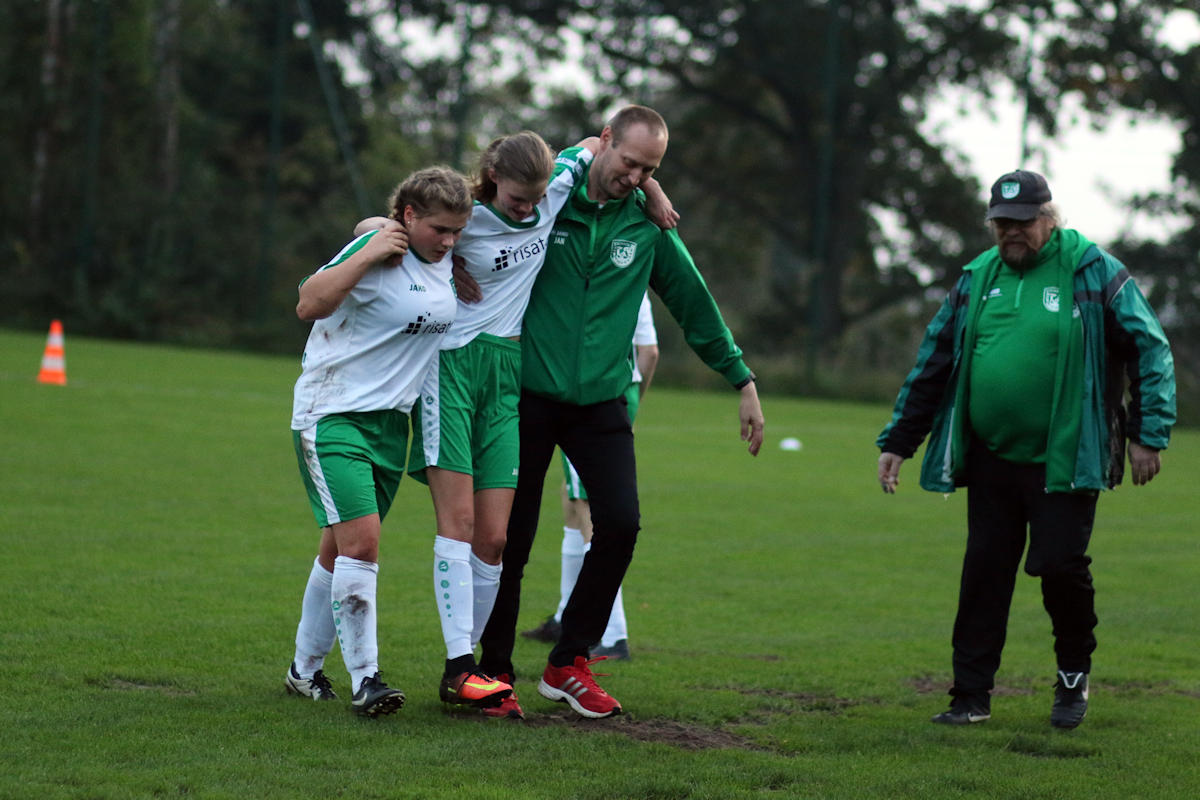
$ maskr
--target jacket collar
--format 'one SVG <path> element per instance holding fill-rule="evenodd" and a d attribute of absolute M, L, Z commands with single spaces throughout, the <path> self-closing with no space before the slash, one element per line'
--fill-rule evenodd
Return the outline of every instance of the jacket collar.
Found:
<path fill-rule="evenodd" d="M 625 198 L 612 199 L 602 204 L 590 199 L 587 194 L 588 181 L 590 177 L 590 169 L 583 179 L 579 181 L 571 195 L 570 205 L 577 212 L 591 216 L 606 216 L 618 214 L 634 205 L 644 205 L 644 194 L 639 188 Z"/>

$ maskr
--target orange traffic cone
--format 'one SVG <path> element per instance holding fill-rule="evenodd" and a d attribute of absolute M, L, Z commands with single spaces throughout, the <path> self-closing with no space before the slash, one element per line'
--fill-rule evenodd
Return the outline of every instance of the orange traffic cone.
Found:
<path fill-rule="evenodd" d="M 65 370 L 64 341 L 62 323 L 58 320 L 52 320 L 38 378 L 38 382 L 59 385 L 65 385 L 67 381 Z"/>

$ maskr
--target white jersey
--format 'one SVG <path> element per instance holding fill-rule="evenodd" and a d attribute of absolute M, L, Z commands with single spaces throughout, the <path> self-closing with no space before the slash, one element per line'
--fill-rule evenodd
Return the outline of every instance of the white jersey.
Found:
<path fill-rule="evenodd" d="M 632 342 L 634 346 L 632 364 L 632 382 L 639 383 L 644 379 L 638 368 L 637 355 L 637 347 L 641 346 L 658 345 L 656 330 L 653 319 L 651 305 L 647 294 L 645 294 L 639 309 Z"/>
<path fill-rule="evenodd" d="M 396 267 L 378 265 L 370 268 L 332 315 L 313 323 L 302 361 L 302 374 L 295 385 L 292 430 L 305 430 L 327 414 L 394 409 L 410 413 L 427 372 L 455 318 L 457 303 L 450 277 L 452 262 L 449 254 L 435 265 L 425 262 L 410 251 Z M 378 231 L 370 231 L 348 244 L 322 270 L 343 262 Z"/>
<path fill-rule="evenodd" d="M 557 214 L 566 203 L 585 166 L 591 161 L 592 155 L 588 149 L 577 147 L 564 150 L 556 159 L 555 169 L 545 194 L 529 218 L 520 222 L 511 221 L 491 205 L 476 204 L 454 252 L 465 260 L 465 268 L 480 287 L 484 299 L 477 303 L 459 303 L 454 329 L 442 342 L 442 349 L 447 350 L 464 346 L 483 332 L 504 338 L 518 336 L 534 282 L 544 262 L 548 235 Z"/>

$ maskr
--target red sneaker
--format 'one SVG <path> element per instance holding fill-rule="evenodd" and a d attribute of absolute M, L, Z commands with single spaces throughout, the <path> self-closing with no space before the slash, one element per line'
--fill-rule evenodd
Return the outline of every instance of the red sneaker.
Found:
<path fill-rule="evenodd" d="M 538 690 L 543 697 L 560 702 L 567 702 L 578 714 L 591 718 L 603 718 L 621 713 L 621 706 L 617 701 L 598 686 L 589 665 L 606 658 L 602 656 L 588 660 L 581 656 L 577 656 L 572 666 L 558 667 L 548 664 L 539 683 Z"/>
<path fill-rule="evenodd" d="M 486 676 L 476 671 L 470 671 L 442 680 L 439 689 L 439 695 L 442 702 L 480 707 L 487 707 L 499 705 L 507 697 L 512 694 L 512 687 L 507 683 Z"/>
<path fill-rule="evenodd" d="M 524 714 L 515 692 L 504 698 L 498 706 L 481 708 L 483 715 L 494 718 L 504 718 L 516 720 L 524 720 Z M 512 685 L 515 679 L 513 675 L 503 673 L 496 676 L 496 680 Z"/>

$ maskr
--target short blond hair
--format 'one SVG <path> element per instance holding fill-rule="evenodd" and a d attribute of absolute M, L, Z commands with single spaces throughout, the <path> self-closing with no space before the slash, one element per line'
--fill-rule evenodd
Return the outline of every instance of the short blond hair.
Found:
<path fill-rule="evenodd" d="M 613 144 L 619 144 L 625 132 L 633 125 L 642 124 L 653 134 L 666 136 L 668 132 L 667 125 L 663 117 L 655 110 L 646 106 L 638 105 L 628 105 L 621 109 L 609 120 L 608 125 L 612 132 Z"/>
<path fill-rule="evenodd" d="M 403 222 L 403 212 L 406 207 L 412 207 L 416 216 L 423 217 L 443 211 L 459 214 L 469 214 L 474 204 L 466 178 L 455 170 L 444 166 L 433 166 L 414 172 L 394 189 L 389 202 L 390 218 Z"/>

